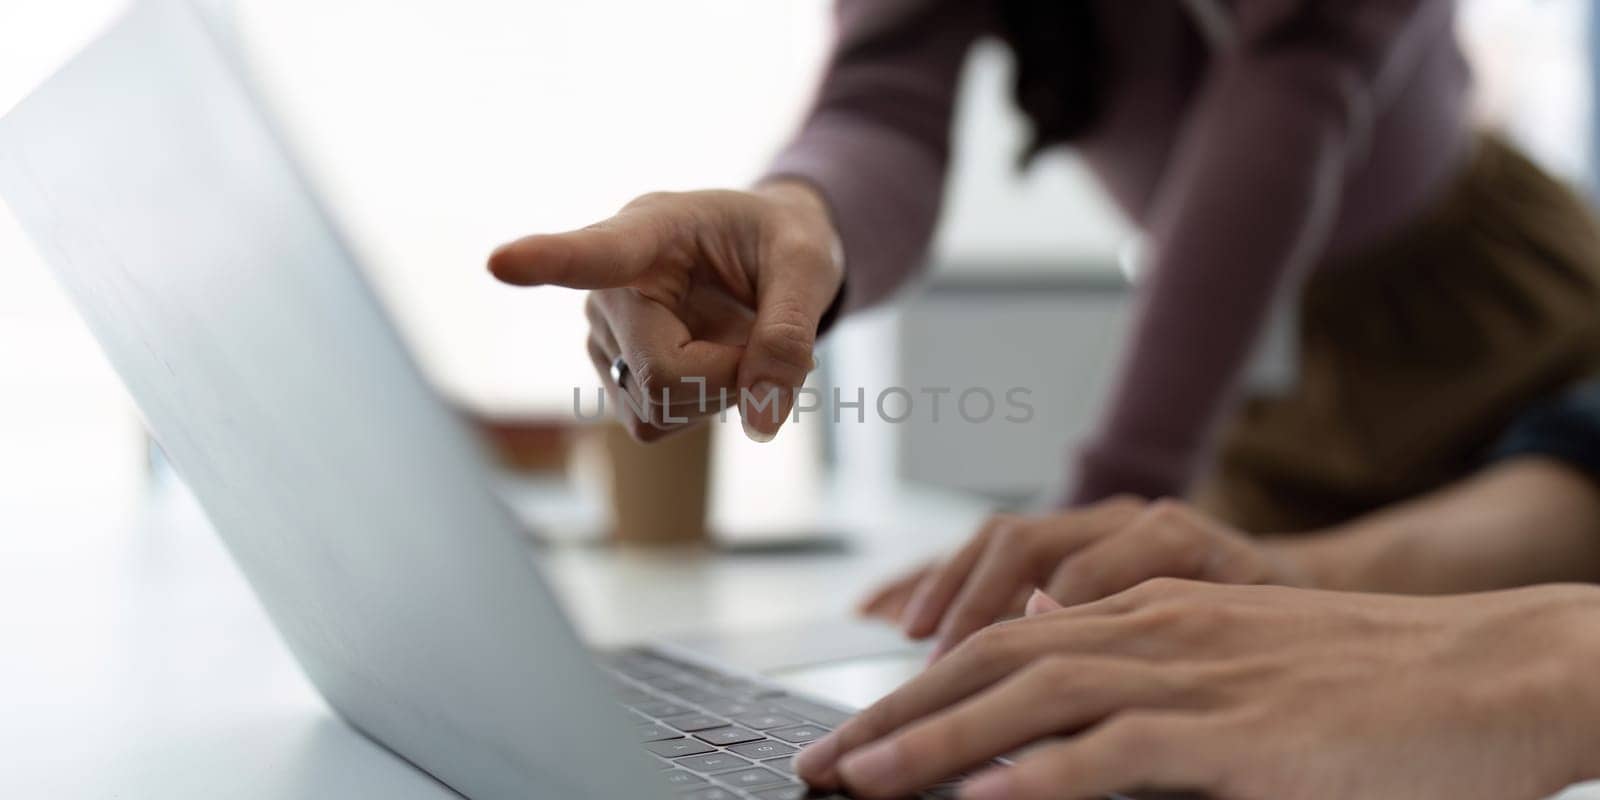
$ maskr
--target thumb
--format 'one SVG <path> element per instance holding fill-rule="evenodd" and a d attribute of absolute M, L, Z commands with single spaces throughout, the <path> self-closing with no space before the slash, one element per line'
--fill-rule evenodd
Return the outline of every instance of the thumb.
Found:
<path fill-rule="evenodd" d="M 795 393 L 815 366 L 813 354 L 818 325 L 838 290 L 838 283 L 823 277 L 837 273 L 826 250 L 770 264 L 761 273 L 758 284 L 756 317 L 739 371 L 740 409 L 746 435 L 758 442 L 771 441 L 788 416 L 795 401 Z"/>
<path fill-rule="evenodd" d="M 488 268 L 496 278 L 506 283 L 521 286 L 554 285 L 577 289 L 604 289 L 628 286 L 653 264 L 661 248 L 659 211 L 626 210 L 604 221 L 572 232 L 528 236 L 499 247 L 489 258 Z"/>
<path fill-rule="evenodd" d="M 1030 617 L 1062 609 L 1062 605 L 1039 589 L 1035 589 L 1026 604 L 1024 615 Z"/>

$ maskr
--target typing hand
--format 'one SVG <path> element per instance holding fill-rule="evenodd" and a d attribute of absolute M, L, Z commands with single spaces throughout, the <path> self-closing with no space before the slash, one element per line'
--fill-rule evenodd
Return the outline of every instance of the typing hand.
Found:
<path fill-rule="evenodd" d="M 1024 602 L 1036 586 L 1060 604 L 1071 606 L 1107 597 L 1153 578 L 1172 577 L 1223 583 L 1302 583 L 1297 569 L 1274 551 L 1176 501 L 1147 502 L 1120 497 L 1077 511 L 1037 517 L 1002 515 L 991 518 L 967 544 L 946 561 L 913 571 L 873 591 L 859 606 L 861 613 L 900 625 L 912 639 L 937 637 L 936 658 L 985 626 L 1022 612 Z"/>
<path fill-rule="evenodd" d="M 1446 798 L 1464 800 L 1546 797 L 1572 783 L 1600 776 L 1592 744 L 1600 738 L 1600 691 L 1591 676 L 1600 653 L 1600 589 L 1565 585 L 1439 599 L 1341 593 L 1268 586 L 1230 586 L 1162 579 L 1100 601 L 1063 610 L 1041 595 L 1030 603 L 1030 617 L 985 628 L 901 688 L 800 753 L 794 763 L 801 778 L 822 789 L 844 786 L 861 798 L 901 797 L 967 770 L 979 770 L 959 796 L 973 800 L 1087 798 L 1141 790 L 1200 792 L 1220 799 Z M 1011 766 L 985 767 L 992 759 L 1031 745 Z"/>
<path fill-rule="evenodd" d="M 585 307 L 591 328 L 587 348 L 618 415 L 636 439 L 651 442 L 738 403 L 747 434 L 761 442 L 773 437 L 792 408 L 795 392 L 814 365 L 812 351 L 819 322 L 844 280 L 832 228 L 821 200 L 813 191 L 797 183 L 775 183 L 751 192 L 715 191 L 646 194 L 609 219 L 572 233 L 529 236 L 498 248 L 488 266 L 498 279 L 519 286 L 552 285 L 591 290 Z M 612 365 L 620 356 L 627 367 L 620 387 L 612 378 Z"/>

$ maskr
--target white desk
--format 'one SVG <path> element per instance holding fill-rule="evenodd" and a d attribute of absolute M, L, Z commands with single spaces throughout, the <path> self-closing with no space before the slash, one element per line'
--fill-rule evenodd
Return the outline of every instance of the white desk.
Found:
<path fill-rule="evenodd" d="M 344 725 L 333 716 L 298 671 L 218 541 L 184 494 L 168 491 L 158 496 L 132 529 L 103 519 L 71 529 L 50 519 L 0 521 L 0 798 L 268 799 L 356 797 L 429 800 L 459 797 Z M 699 629 L 750 630 L 842 613 L 867 581 L 967 533 L 984 509 L 946 496 L 913 493 L 893 498 L 854 498 L 838 508 L 873 526 L 881 537 L 852 555 L 718 557 L 613 553 L 598 549 L 565 548 L 547 560 L 548 569 L 589 635 L 598 642 L 620 642 Z M 59 520 L 91 519 L 98 515 L 61 513 Z"/>

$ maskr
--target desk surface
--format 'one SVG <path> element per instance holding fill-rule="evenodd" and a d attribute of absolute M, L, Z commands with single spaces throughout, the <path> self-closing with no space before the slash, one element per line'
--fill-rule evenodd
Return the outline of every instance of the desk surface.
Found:
<path fill-rule="evenodd" d="M 338 721 L 302 676 L 214 535 L 183 491 L 159 491 L 132 526 L 95 514 L 58 513 L 30 520 L 0 519 L 0 636 L 6 644 L 0 668 L 0 796 L 67 798 L 273 798 L 383 797 L 404 800 L 459 797 Z M 846 554 L 742 555 L 617 553 L 600 548 L 562 547 L 549 553 L 543 564 L 588 637 L 601 644 L 702 631 L 748 631 L 840 615 L 867 582 L 964 536 L 985 511 L 977 505 L 939 494 L 908 492 L 896 497 L 842 498 L 835 509 L 874 531 L 870 540 Z M 1567 797 L 1597 800 L 1600 791 Z"/>

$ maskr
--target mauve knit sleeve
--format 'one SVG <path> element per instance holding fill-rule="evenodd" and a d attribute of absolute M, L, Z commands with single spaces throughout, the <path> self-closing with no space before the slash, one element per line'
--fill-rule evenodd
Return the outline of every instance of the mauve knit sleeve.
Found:
<path fill-rule="evenodd" d="M 794 140 L 776 157 L 767 177 L 803 179 L 821 192 L 831 211 L 842 246 L 848 279 L 843 307 L 847 312 L 883 300 L 921 267 L 940 210 L 949 153 L 952 110 L 960 71 L 973 42 L 989 28 L 990 5 L 975 0 L 840 0 L 836 7 L 837 42 L 808 118 Z"/>
<path fill-rule="evenodd" d="M 1412 70 L 1417 52 L 1449 31 L 1450 0 L 1237 0 L 1241 37 L 1236 49 L 1213 64 L 1193 108 L 1157 199 L 1149 233 L 1154 251 L 1139 295 L 1130 343 L 1105 415 L 1078 457 L 1077 482 L 1068 502 L 1082 504 L 1125 492 L 1151 497 L 1181 494 L 1210 453 L 1217 424 L 1232 407 L 1237 384 L 1276 297 L 1295 288 L 1304 272 L 1322 257 L 1340 205 L 1345 175 L 1362 154 L 1373 120 Z"/>

